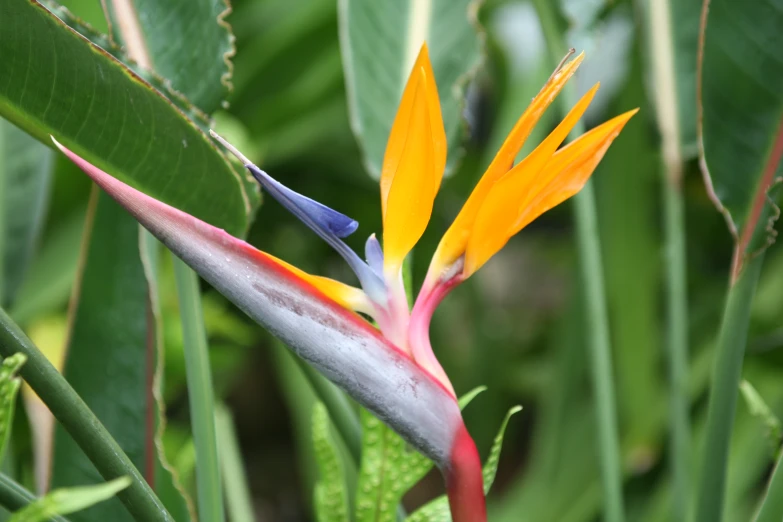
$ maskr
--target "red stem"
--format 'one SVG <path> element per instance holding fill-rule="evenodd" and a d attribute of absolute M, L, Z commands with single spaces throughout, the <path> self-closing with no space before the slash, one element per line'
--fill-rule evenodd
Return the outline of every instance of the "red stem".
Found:
<path fill-rule="evenodd" d="M 450 466 L 444 473 L 450 508 L 453 522 L 486 522 L 487 518 L 485 500 L 483 488 L 483 478 L 481 462 L 473 440 L 463 424 L 458 430 L 452 450 Z"/>

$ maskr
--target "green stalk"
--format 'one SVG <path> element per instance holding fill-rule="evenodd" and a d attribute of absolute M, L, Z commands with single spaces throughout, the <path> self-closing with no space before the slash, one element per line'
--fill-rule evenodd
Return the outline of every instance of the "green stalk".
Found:
<path fill-rule="evenodd" d="M 671 440 L 670 461 L 673 492 L 672 516 L 674 520 L 686 520 L 691 490 L 690 464 L 690 429 L 688 413 L 689 403 L 687 390 L 688 358 L 688 323 L 685 242 L 685 228 L 683 212 L 682 177 L 683 161 L 681 147 L 680 126 L 678 106 L 676 69 L 671 4 L 669 0 L 648 0 L 649 46 L 652 58 L 651 63 L 656 85 L 655 92 L 655 103 L 664 167 L 663 178 L 664 194 L 664 216 L 667 287 L 667 326 L 668 364 L 670 392 Z"/>
<path fill-rule="evenodd" d="M 579 194 L 574 197 L 574 205 L 578 247 L 587 311 L 588 344 L 590 351 L 592 386 L 594 391 L 598 426 L 599 448 L 602 482 L 605 500 L 605 514 L 607 522 L 622 522 L 624 518 L 622 491 L 622 473 L 614 381 L 609 336 L 609 329 L 595 203 L 592 182 L 588 182 Z M 574 128 L 574 134 L 581 134 L 581 130 Z"/>
<path fill-rule="evenodd" d="M 215 412 L 215 420 L 219 445 L 221 468 L 223 475 L 224 488 L 229 516 L 232 522 L 253 522 L 255 519 L 251 496 L 247 482 L 240 449 L 231 413 L 224 405 L 219 404 Z"/>
<path fill-rule="evenodd" d="M 22 353 L 27 356 L 27 362 L 19 372 L 22 377 L 38 395 L 106 480 L 111 480 L 127 474 L 131 479 L 131 485 L 117 495 L 136 520 L 141 522 L 174 521 L 171 516 L 140 473 L 99 420 L 58 371 L 10 318 L 4 309 L 0 308 L 0 356 L 7 357 L 15 353 Z"/>
<path fill-rule="evenodd" d="M 212 522 L 224 522 L 224 512 L 219 463 L 218 459 L 215 420 L 215 404 L 210 363 L 202 310 L 198 276 L 183 261 L 172 255 L 173 260 L 183 333 L 186 373 L 192 430 L 196 455 L 196 477 L 199 515 L 201 520 Z"/>
<path fill-rule="evenodd" d="M 664 200 L 665 218 L 667 285 L 667 324 L 668 364 L 670 391 L 671 431 L 670 467 L 672 472 L 673 502 L 672 513 L 675 520 L 686 520 L 691 488 L 690 467 L 691 463 L 690 444 L 689 403 L 687 386 L 688 372 L 687 346 L 688 336 L 687 294 L 683 202 L 681 187 L 679 183 L 667 177 L 664 182 Z"/>
<path fill-rule="evenodd" d="M 759 511 L 753 522 L 780 522 L 783 518 L 783 452 L 781 452 L 781 456 L 779 457 L 768 485 L 765 497 L 762 501 Z"/>
<path fill-rule="evenodd" d="M 0 473 L 0 505 L 12 512 L 19 510 L 25 507 L 38 499 L 35 495 L 16 482 L 5 474 Z M 59 516 L 54 516 L 51 520 L 55 522 L 69 522 L 66 518 Z"/>
<path fill-rule="evenodd" d="M 763 252 L 747 261 L 740 275 L 730 286 L 716 349 L 709 400 L 705 442 L 701 465 L 701 478 L 698 484 L 696 522 L 721 522 L 723 513 L 726 479 L 730 440 L 734 421 L 737 398 L 748 331 L 751 306 L 764 258 Z"/>
<path fill-rule="evenodd" d="M 610 522 L 623 522 L 624 516 L 622 485 L 622 473 L 614 381 L 610 343 L 608 318 L 595 199 L 592 180 L 573 199 L 578 251 L 580 260 L 587 316 L 587 335 L 591 365 L 591 377 L 595 400 L 598 428 L 599 456 L 605 507 L 605 521 Z M 558 22 L 557 4 L 547 0 L 535 0 L 534 3 L 546 42 L 554 63 L 558 63 L 567 51 L 564 41 L 562 24 Z M 567 111 L 575 102 L 574 88 L 570 84 L 563 91 L 560 97 L 562 107 Z M 580 122 L 572 130 L 571 139 L 584 133 L 584 125 Z"/>

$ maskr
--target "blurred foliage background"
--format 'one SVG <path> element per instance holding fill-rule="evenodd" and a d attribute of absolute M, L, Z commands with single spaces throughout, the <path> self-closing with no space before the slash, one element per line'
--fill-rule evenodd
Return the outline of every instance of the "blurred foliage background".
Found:
<path fill-rule="evenodd" d="M 553 209 L 517 236 L 485 268 L 448 298 L 433 318 L 432 345 L 459 394 L 485 383 L 489 388 L 464 415 L 480 451 L 487 452 L 504 413 L 515 403 L 525 407 L 509 427 L 496 485 L 489 499 L 491 521 L 588 522 L 600 519 L 602 496 L 582 306 L 570 204 Z M 656 83 L 651 71 L 646 3 L 623 0 L 562 0 L 562 10 L 569 27 L 568 41 L 588 55 L 577 77 L 580 91 L 600 79 L 603 86 L 586 117 L 587 128 L 633 106 L 642 108 L 614 144 L 594 176 L 602 244 L 621 435 L 624 491 L 629 520 L 648 522 L 671 520 L 669 419 L 664 324 L 661 145 L 652 104 Z M 234 0 L 228 20 L 236 37 L 233 89 L 227 105 L 214 115 L 216 130 L 230 137 L 244 153 L 285 184 L 359 220 L 361 232 L 347 241 L 359 251 L 361 238 L 381 228 L 377 183 L 367 175 L 349 123 L 337 25 L 337 3 L 332 0 Z M 205 286 L 204 304 L 216 392 L 233 414 L 258 521 L 312 521 L 311 493 L 315 477 L 309 428 L 314 394 L 288 352 L 219 295 Z M 414 253 L 414 285 L 422 281 L 430 254 L 518 116 L 556 66 L 547 51 L 540 21 L 532 2 L 487 0 L 479 12 L 486 57 L 469 89 L 464 115 L 469 129 L 463 162 L 442 185 L 430 226 Z M 728 279 L 733 244 L 724 221 L 706 195 L 696 155 L 695 136 L 686 136 L 684 176 L 690 351 L 688 383 L 695 453 L 704 423 L 711 362 Z M 40 243 L 36 245 L 13 309 L 14 317 L 41 347 L 62 347 L 67 326 L 66 308 L 76 272 L 90 186 L 87 178 L 59 154 L 50 156 L 52 178 Z M 783 329 L 783 253 L 776 244 L 769 250 L 752 313 L 751 333 L 743 373 L 776 413 L 783 413 Z M 171 266 L 161 266 L 161 299 L 165 330 L 165 398 L 168 408 L 166 452 L 192 487 L 194 455 L 189 430 L 182 338 Z M 732 439 L 726 521 L 749 520 L 775 456 L 765 425 L 740 401 Z M 267 199 L 257 212 L 247 241 L 312 273 L 353 280 L 339 257 L 278 205 Z M 101 32 L 107 31 L 99 0 L 66 0 L 62 4 Z M 405 497 L 408 510 L 442 492 L 441 480 L 434 472 Z M 551 108 L 525 150 L 551 128 L 557 112 Z M 700 1 L 681 0 L 694 6 L 691 31 L 678 42 L 694 42 Z M 685 46 L 674 50 L 680 58 L 693 54 Z"/>

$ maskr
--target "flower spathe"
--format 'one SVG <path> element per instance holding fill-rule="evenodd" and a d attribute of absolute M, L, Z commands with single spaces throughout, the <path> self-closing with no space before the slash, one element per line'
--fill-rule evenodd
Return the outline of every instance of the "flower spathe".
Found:
<path fill-rule="evenodd" d="M 555 71 L 517 122 L 437 248 L 411 311 L 401 275 L 403 262 L 423 234 L 429 222 L 446 164 L 447 144 L 435 78 L 425 44 L 413 66 L 391 128 L 382 167 L 380 193 L 383 230 L 380 242 L 373 233 L 368 237 L 363 260 L 342 240 L 359 228 L 355 220 L 291 190 L 264 172 L 218 135 L 210 133 L 239 159 L 268 193 L 343 256 L 358 278 L 361 288 L 305 272 L 214 229 L 208 225 L 131 189 L 61 146 L 57 145 L 161 240 L 241 308 L 288 343 L 296 351 L 440 465 L 446 479 L 453 519 L 457 522 L 486 521 L 480 462 L 474 445 L 461 420 L 454 390 L 430 346 L 429 323 L 435 308 L 453 288 L 476 272 L 514 235 L 541 214 L 572 196 L 583 187 L 608 148 L 635 111 L 629 111 L 606 122 L 560 148 L 589 105 L 599 85 L 587 91 L 557 127 L 526 157 L 514 166 L 514 160 L 531 131 L 582 61 L 581 54 Z M 214 265 L 212 251 L 224 254 L 231 267 Z M 259 296 L 243 287 L 238 265 Z M 353 310 L 374 318 L 377 328 L 358 316 Z M 181 236 L 170 235 L 172 227 L 180 231 Z"/>

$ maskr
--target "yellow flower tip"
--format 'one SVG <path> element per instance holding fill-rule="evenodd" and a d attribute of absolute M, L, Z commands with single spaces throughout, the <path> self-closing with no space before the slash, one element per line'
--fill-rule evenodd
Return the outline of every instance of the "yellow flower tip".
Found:
<path fill-rule="evenodd" d="M 264 253 L 269 259 L 289 271 L 295 276 L 316 288 L 320 292 L 344 308 L 354 311 L 364 313 L 371 316 L 374 314 L 374 307 L 365 293 L 360 289 L 329 278 L 310 274 L 284 261 L 269 254 Z"/>
<path fill-rule="evenodd" d="M 505 245 L 510 238 L 543 213 L 578 193 L 592 174 L 612 142 L 617 137 L 624 126 L 639 109 L 633 109 L 610 120 L 586 133 L 553 154 L 550 149 L 535 162 L 529 160 L 537 154 L 538 149 L 493 186 L 477 219 L 469 241 L 465 256 L 464 278 L 469 277 Z M 573 111 L 578 109 L 579 103 L 564 121 L 578 117 Z M 564 127 L 559 132 L 568 132 Z"/>
<path fill-rule="evenodd" d="M 421 65 L 407 84 L 413 86 L 409 97 L 407 88 L 397 117 L 404 111 L 408 111 L 408 120 L 399 143 L 391 143 L 396 138 L 397 120 L 387 149 L 381 185 L 382 200 L 384 204 L 383 225 L 384 271 L 392 278 L 399 270 L 405 257 L 420 239 L 430 219 L 435 198 L 441 182 L 445 165 L 446 140 L 439 107 L 433 111 L 433 95 L 437 105 L 437 91 L 425 65 Z M 432 123 L 434 116 L 438 118 L 437 124 Z M 389 149 L 394 149 L 394 155 L 389 154 Z"/>
<path fill-rule="evenodd" d="M 406 83 L 388 139 L 383 162 L 380 182 L 382 214 L 385 223 L 389 193 L 399 166 L 400 160 L 411 130 L 412 121 L 411 117 L 414 99 L 421 83 L 424 93 L 424 101 L 428 113 L 431 131 L 431 143 L 434 159 L 434 171 L 439 174 L 437 185 L 439 189 L 440 182 L 446 162 L 447 144 L 436 82 L 426 43 L 422 46 Z"/>
<path fill-rule="evenodd" d="M 583 61 L 586 53 L 582 52 L 574 58 L 556 69 L 516 123 L 483 176 L 473 191 L 455 220 L 441 240 L 431 266 L 431 272 L 436 273 L 451 265 L 465 253 L 474 222 L 487 196 L 495 182 L 506 174 L 512 167 L 515 159 L 531 132 L 542 116 Z M 587 104 L 599 86 L 597 83 L 588 94 Z"/>

